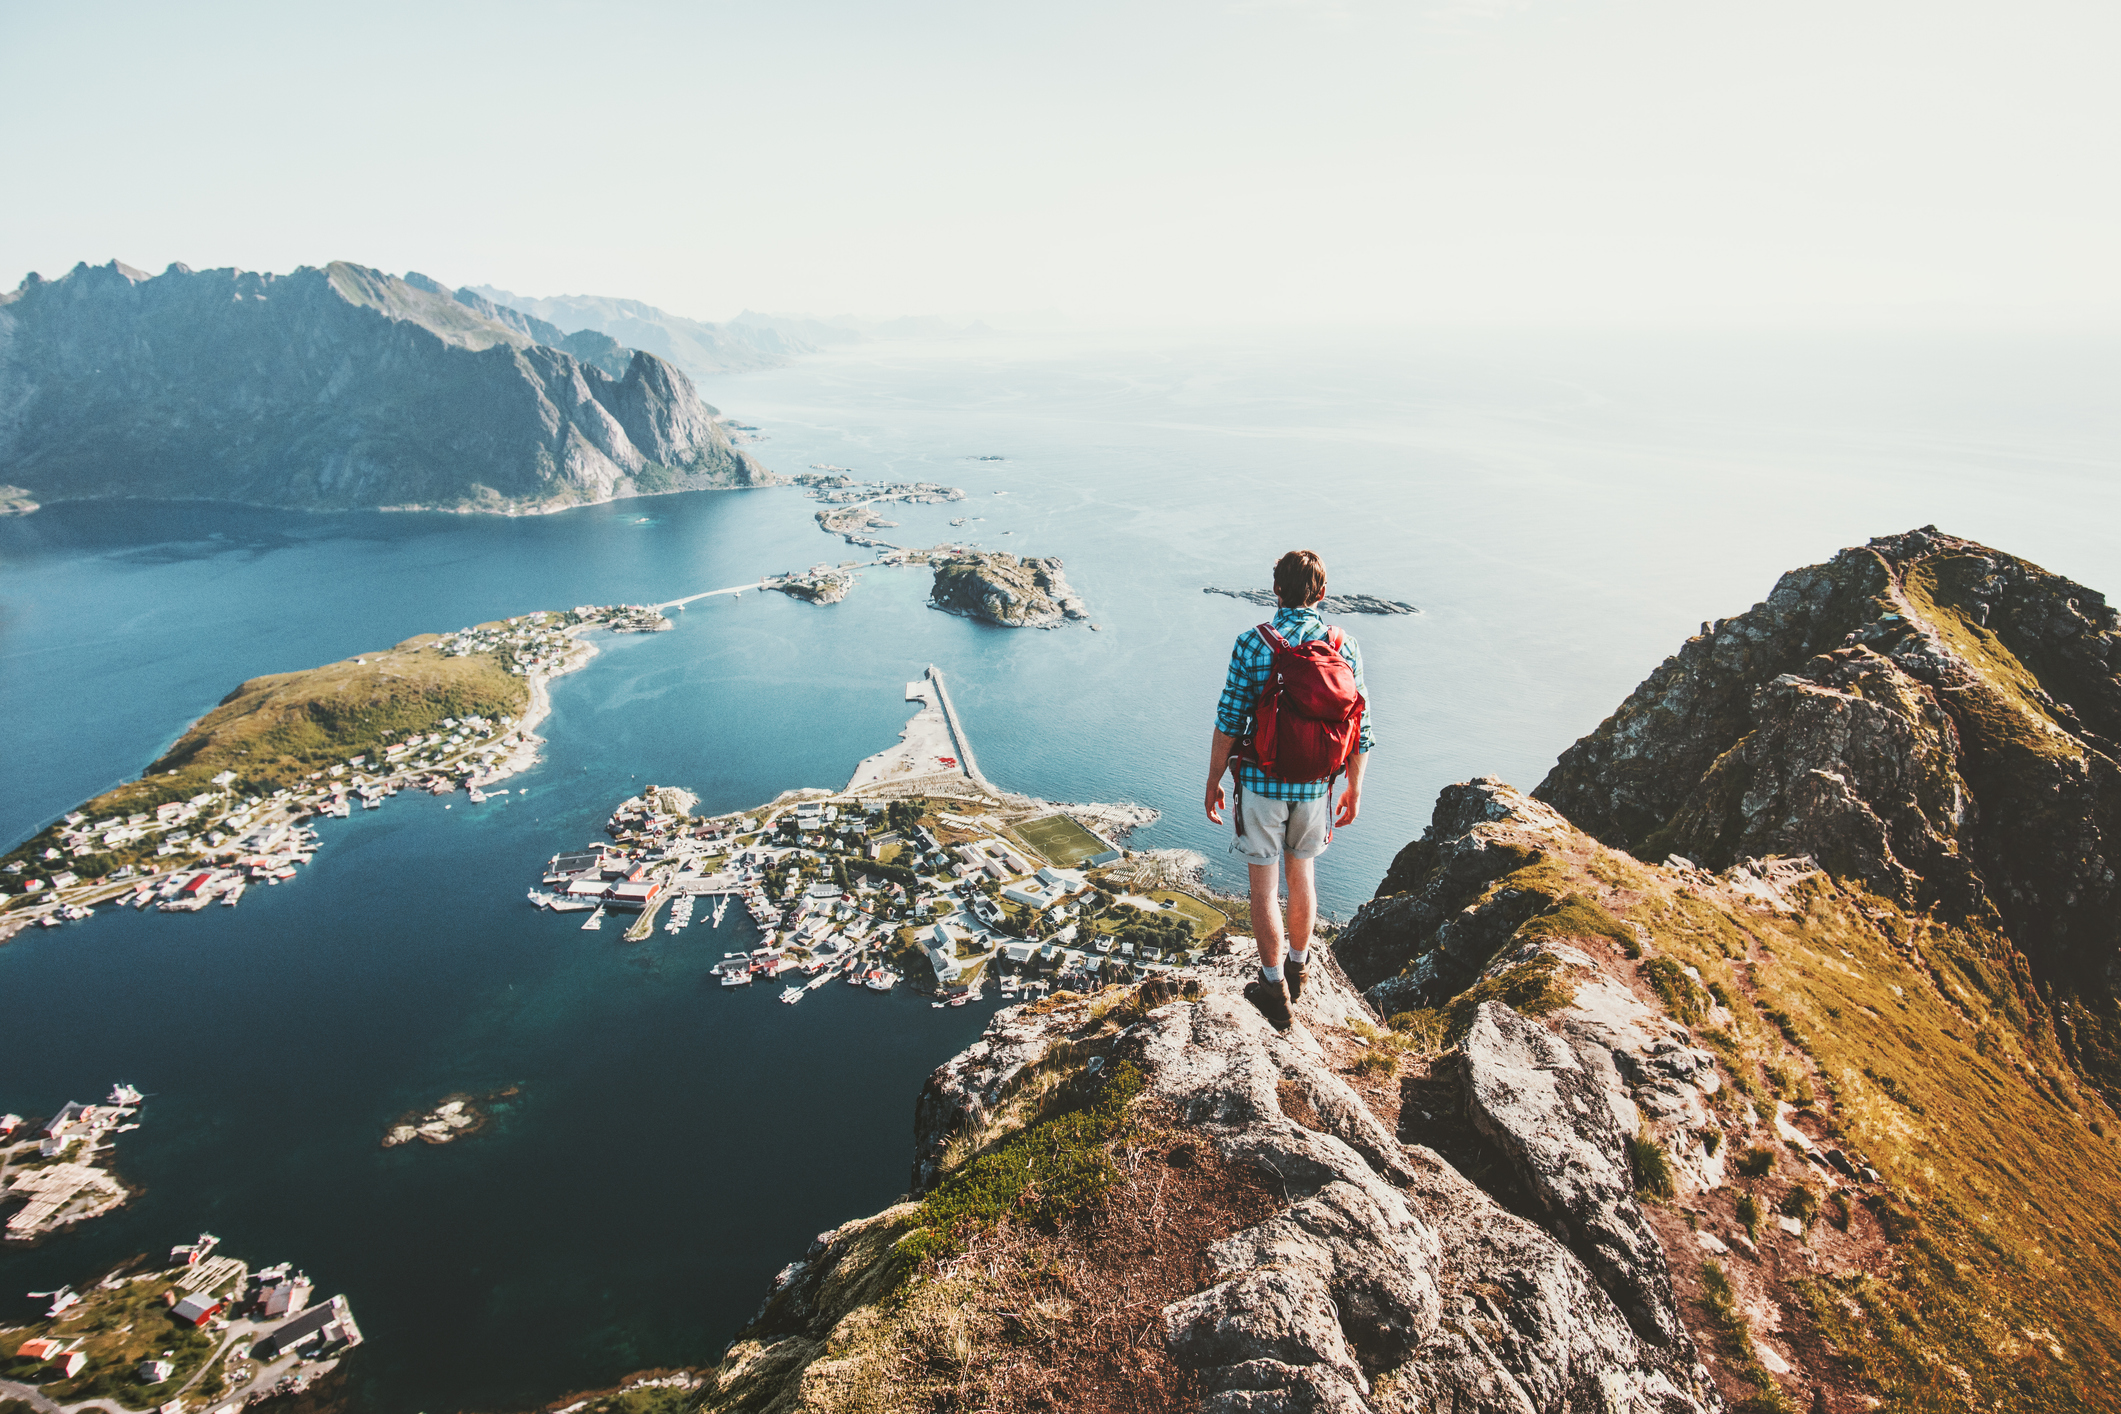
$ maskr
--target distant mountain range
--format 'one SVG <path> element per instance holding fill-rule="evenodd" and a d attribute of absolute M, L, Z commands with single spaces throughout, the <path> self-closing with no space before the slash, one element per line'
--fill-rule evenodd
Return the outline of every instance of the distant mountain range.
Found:
<path fill-rule="evenodd" d="M 781 365 L 793 357 L 827 348 L 884 339 L 956 337 L 988 331 L 984 324 L 957 326 L 934 316 L 910 316 L 881 320 L 845 315 L 822 319 L 806 316 L 778 316 L 747 310 L 724 324 L 707 323 L 671 314 L 640 301 L 602 296 L 529 297 L 492 286 L 465 286 L 454 297 L 523 316 L 531 324 L 559 331 L 598 332 L 629 346 L 657 353 L 695 378 Z"/>
<path fill-rule="evenodd" d="M 173 265 L 156 277 L 114 261 L 47 281 L 34 274 L 0 300 L 0 482 L 38 502 L 115 497 L 203 498 L 306 508 L 426 508 L 512 512 L 547 510 L 643 493 L 772 483 L 773 476 L 737 447 L 676 361 L 647 348 L 659 327 L 643 316 L 632 347 L 600 329 L 563 330 L 537 314 L 414 274 L 401 278 L 345 261 L 278 275 Z M 786 357 L 756 341 L 742 345 L 755 368 Z"/>

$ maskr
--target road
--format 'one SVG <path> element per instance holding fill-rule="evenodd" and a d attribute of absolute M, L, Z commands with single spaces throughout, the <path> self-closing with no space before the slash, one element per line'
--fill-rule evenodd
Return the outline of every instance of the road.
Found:
<path fill-rule="evenodd" d="M 762 589 L 766 581 L 761 580 L 721 589 L 709 591 L 649 606 L 659 612 L 682 606 L 700 599 L 722 595 L 733 595 L 748 591 Z"/>

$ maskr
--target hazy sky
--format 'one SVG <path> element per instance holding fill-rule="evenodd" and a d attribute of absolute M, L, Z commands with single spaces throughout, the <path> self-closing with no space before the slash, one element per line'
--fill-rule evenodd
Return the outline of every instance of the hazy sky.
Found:
<path fill-rule="evenodd" d="M 779 312 L 1057 313 L 1085 322 L 2121 322 L 2121 5 L 2093 3 L 1813 0 L 1258 1 L 1029 4 L 742 0 L 681 4 L 67 5 L 0 0 L 1 282 L 115 257 L 156 271 L 172 260 L 280 271 L 337 258 L 539 294 L 618 293 L 712 320 L 752 307 Z"/>

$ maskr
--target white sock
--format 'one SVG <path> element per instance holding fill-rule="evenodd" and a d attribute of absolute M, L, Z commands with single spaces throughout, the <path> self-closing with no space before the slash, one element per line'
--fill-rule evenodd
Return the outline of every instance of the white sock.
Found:
<path fill-rule="evenodd" d="M 1268 967 L 1263 965 L 1260 970 L 1262 980 L 1270 982 L 1277 982 L 1283 980 L 1283 970 L 1280 966 Z"/>
<path fill-rule="evenodd" d="M 1301 969 L 1307 966 L 1308 958 L 1308 949 L 1299 950 L 1291 948 L 1287 954 L 1287 962 Z"/>

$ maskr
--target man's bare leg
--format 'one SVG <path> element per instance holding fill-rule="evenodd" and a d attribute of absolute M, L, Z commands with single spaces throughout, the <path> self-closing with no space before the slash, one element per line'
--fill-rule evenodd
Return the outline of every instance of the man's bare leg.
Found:
<path fill-rule="evenodd" d="M 1314 860 L 1289 858 L 1287 862 L 1288 897 L 1286 935 L 1289 951 L 1295 955 L 1291 960 L 1297 967 L 1306 965 L 1315 927 L 1316 907 Z"/>
<path fill-rule="evenodd" d="M 1279 969 L 1283 960 L 1284 940 L 1279 893 L 1278 864 L 1249 864 L 1251 914 L 1261 965 L 1269 969 Z M 1308 884 L 1308 862 L 1304 862 Z M 1308 922 L 1305 935 L 1308 942 Z"/>

